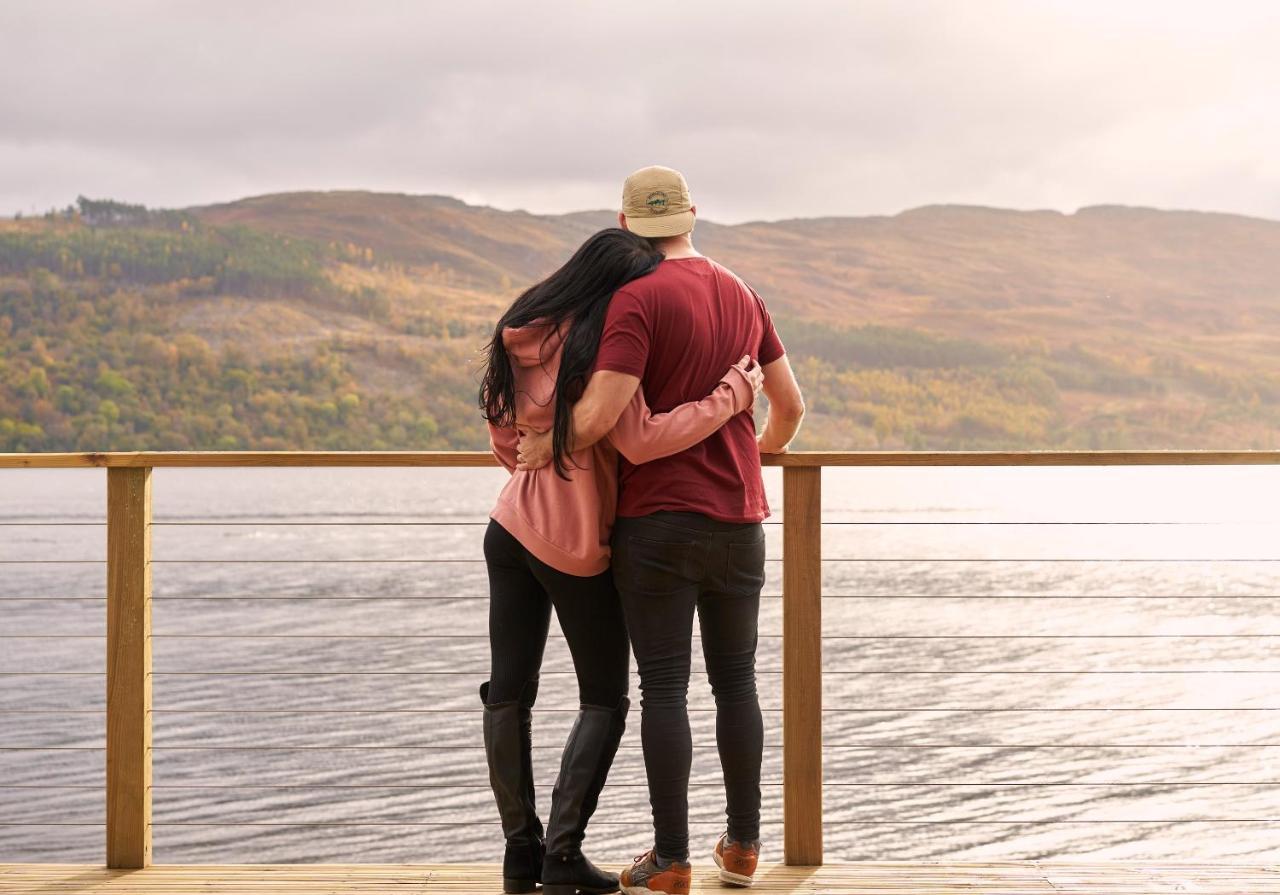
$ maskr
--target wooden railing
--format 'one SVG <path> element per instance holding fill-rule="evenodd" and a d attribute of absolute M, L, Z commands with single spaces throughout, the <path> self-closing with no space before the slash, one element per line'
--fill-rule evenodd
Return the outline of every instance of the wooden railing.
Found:
<path fill-rule="evenodd" d="M 151 857 L 151 469 L 165 467 L 475 467 L 496 465 L 489 454 L 476 452 L 141 452 L 99 453 L 0 454 L 0 468 L 107 468 L 106 856 L 109 868 L 148 867 Z M 1280 451 L 1096 451 L 1082 452 L 801 452 L 763 458 L 766 465 L 783 467 L 783 738 L 785 859 L 789 865 L 818 865 L 823 862 L 822 753 L 822 633 L 821 468 L 825 466 L 862 467 L 942 466 L 1155 466 L 1280 464 Z"/>

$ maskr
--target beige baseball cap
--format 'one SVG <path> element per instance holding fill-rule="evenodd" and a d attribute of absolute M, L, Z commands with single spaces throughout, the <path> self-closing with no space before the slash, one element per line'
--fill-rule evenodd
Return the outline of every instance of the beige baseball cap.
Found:
<path fill-rule="evenodd" d="M 669 237 L 689 233 L 694 227 L 695 217 L 687 184 L 683 175 L 674 169 L 660 166 L 650 166 L 636 171 L 627 178 L 623 186 L 622 209 L 629 230 L 643 237 Z"/>

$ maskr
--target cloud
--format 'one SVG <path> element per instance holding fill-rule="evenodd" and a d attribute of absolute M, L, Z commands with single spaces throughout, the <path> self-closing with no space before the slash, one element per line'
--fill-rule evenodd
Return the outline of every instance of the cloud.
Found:
<path fill-rule="evenodd" d="M 471 201 L 550 212 L 615 205 L 621 177 L 655 160 L 686 170 L 703 214 L 718 220 L 881 213 L 938 201 L 1065 209 L 1101 202 L 1204 208 L 1280 217 L 1280 124 L 1270 110 L 1280 84 L 1280 14 L 1273 3 L 1074 2 L 1009 0 L 796 3 L 650 0 L 642 4 L 547 2 L 392 3 L 280 2 L 8 2 L 0 9 L 0 213 L 64 205 L 81 193 L 172 207 L 287 189 L 361 188 L 453 194 Z"/>

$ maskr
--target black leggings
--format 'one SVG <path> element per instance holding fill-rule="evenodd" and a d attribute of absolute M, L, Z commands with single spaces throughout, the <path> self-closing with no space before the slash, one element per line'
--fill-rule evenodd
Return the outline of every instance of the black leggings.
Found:
<path fill-rule="evenodd" d="M 497 703 L 518 700 L 526 684 L 538 679 L 553 605 L 573 659 L 581 704 L 614 708 L 628 691 L 629 649 L 624 619 L 611 572 L 589 577 L 569 575 L 542 563 L 496 521 L 490 520 L 485 536 L 484 549 L 490 584 L 489 636 L 491 651 L 491 669 L 488 702 Z"/>
<path fill-rule="evenodd" d="M 723 522 L 693 513 L 661 511 L 644 517 L 619 518 L 613 536 L 613 565 L 637 661 L 642 695 L 642 738 L 658 855 L 667 859 L 688 859 L 688 789 L 692 751 L 687 705 L 695 608 L 700 622 L 702 650 L 717 709 L 716 736 L 726 792 L 727 831 L 732 839 L 749 842 L 759 838 L 761 765 L 763 732 L 755 672 L 760 594 L 764 581 L 765 540 L 762 525 Z"/>

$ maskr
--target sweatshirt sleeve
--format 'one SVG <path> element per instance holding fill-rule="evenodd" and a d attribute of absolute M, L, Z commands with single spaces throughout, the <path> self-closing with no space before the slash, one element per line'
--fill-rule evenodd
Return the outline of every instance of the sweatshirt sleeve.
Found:
<path fill-rule="evenodd" d="M 696 402 L 687 402 L 666 413 L 653 414 L 645 401 L 642 387 L 638 389 L 607 438 L 629 462 L 637 465 L 680 452 L 702 441 L 738 413 L 751 409 L 754 403 L 754 390 L 741 369 L 735 366 L 730 368 L 714 390 L 706 397 Z"/>
<path fill-rule="evenodd" d="M 498 427 L 489 422 L 488 426 L 490 437 L 491 450 L 496 458 L 509 473 L 514 473 L 517 460 L 518 433 L 515 427 Z"/>

